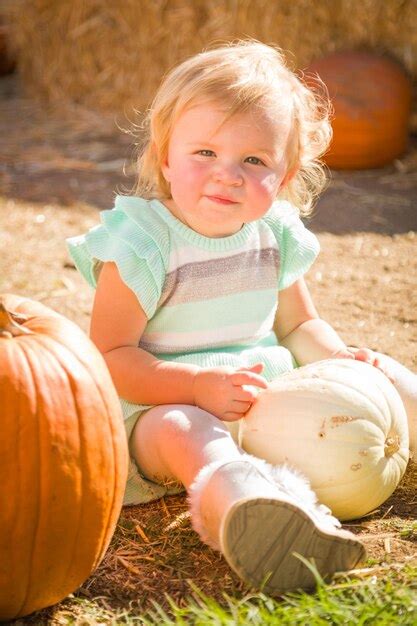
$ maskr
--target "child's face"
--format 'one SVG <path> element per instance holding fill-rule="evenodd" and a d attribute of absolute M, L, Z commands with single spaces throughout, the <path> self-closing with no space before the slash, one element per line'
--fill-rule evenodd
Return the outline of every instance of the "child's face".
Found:
<path fill-rule="evenodd" d="M 253 110 L 237 114 L 225 121 L 225 108 L 219 103 L 205 102 L 194 105 L 183 112 L 175 123 L 170 139 L 167 160 L 162 166 L 162 171 L 171 188 L 172 199 L 165 202 L 172 213 L 196 232 L 209 237 L 222 237 L 231 235 L 240 230 L 243 224 L 259 219 L 269 210 L 280 188 L 285 184 L 287 175 L 285 154 L 291 127 L 290 115 L 284 112 L 278 121 L 265 111 Z"/>

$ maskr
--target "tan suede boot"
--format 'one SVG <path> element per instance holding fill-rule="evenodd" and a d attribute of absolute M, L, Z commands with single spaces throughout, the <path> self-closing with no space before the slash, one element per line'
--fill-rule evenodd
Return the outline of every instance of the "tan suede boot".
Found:
<path fill-rule="evenodd" d="M 352 533 L 340 529 L 340 522 L 330 514 L 329 509 L 319 504 L 307 481 L 296 472 L 286 467 L 273 467 L 260 460 L 245 454 L 237 461 L 211 463 L 200 471 L 189 491 L 189 497 L 193 526 L 205 543 L 221 551 L 232 569 L 247 583 L 272 595 L 277 595 L 295 589 L 312 589 L 315 585 L 315 577 L 307 566 L 295 555 L 300 555 L 313 563 L 322 577 L 353 568 L 366 557 L 364 546 Z"/>

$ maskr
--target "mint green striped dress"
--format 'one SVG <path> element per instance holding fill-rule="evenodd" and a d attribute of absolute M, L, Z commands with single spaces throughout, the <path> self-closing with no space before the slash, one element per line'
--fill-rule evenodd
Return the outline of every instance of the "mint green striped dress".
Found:
<path fill-rule="evenodd" d="M 272 327 L 279 300 L 278 292 L 292 284 L 308 270 L 319 252 L 319 245 L 316 237 L 304 227 L 295 209 L 288 202 L 277 201 L 262 219 L 244 225 L 240 231 L 228 237 L 210 238 L 197 233 L 175 218 L 161 201 L 129 196 L 116 196 L 115 209 L 102 211 L 100 217 L 101 222 L 87 233 L 67 240 L 69 251 L 78 269 L 94 289 L 103 262 L 112 261 L 116 263 L 122 279 L 136 295 L 149 320 L 138 345 L 160 359 L 199 365 L 205 367 L 227 365 L 238 367 L 249 366 L 261 361 L 264 365 L 263 376 L 269 381 L 297 366 L 289 350 L 279 345 Z M 177 493 L 180 489 L 154 483 L 143 478 L 132 460 L 123 504 L 136 504 L 150 501 L 171 493 Z M 120 399 L 128 438 L 141 412 L 149 407 Z"/>

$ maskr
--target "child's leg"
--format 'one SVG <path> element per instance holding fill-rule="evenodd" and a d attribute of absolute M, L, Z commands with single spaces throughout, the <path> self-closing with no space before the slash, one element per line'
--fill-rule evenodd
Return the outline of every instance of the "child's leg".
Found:
<path fill-rule="evenodd" d="M 410 441 L 410 449 L 414 454 L 414 459 L 417 463 L 417 375 L 398 362 L 394 359 L 384 354 L 376 353 L 381 365 L 392 380 L 404 404 L 408 418 Z"/>
<path fill-rule="evenodd" d="M 269 577 L 264 589 L 272 594 L 302 587 L 306 588 L 314 586 L 314 577 L 302 562 L 292 555 L 296 552 L 307 558 L 313 558 L 320 574 L 324 575 L 351 568 L 365 556 L 363 546 L 352 534 L 339 529 L 340 525 L 327 509 L 319 505 L 307 482 L 295 472 L 287 468 L 273 468 L 262 461 L 243 453 L 235 444 L 225 424 L 206 412 L 193 406 L 175 405 L 154 407 L 140 418 L 132 434 L 130 448 L 139 467 L 147 477 L 156 480 L 179 479 L 189 491 L 193 525 L 204 541 L 222 552 L 229 564 L 245 581 L 258 587 Z"/>
<path fill-rule="evenodd" d="M 160 405 L 149 410 L 140 417 L 132 434 L 130 442 L 130 452 L 146 477 L 156 481 L 178 480 L 188 489 L 198 472 L 208 464 L 217 461 L 225 462 L 240 458 L 241 452 L 235 444 L 229 431 L 224 423 L 209 413 L 195 406 L 183 405 Z"/>

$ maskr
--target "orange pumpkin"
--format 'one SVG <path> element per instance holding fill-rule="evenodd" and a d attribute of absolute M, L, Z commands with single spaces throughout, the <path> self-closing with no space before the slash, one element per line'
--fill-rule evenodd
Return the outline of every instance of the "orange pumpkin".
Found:
<path fill-rule="evenodd" d="M 333 140 L 330 148 L 324 159 L 329 166 L 336 169 L 361 169 L 378 167 L 388 164 L 403 153 L 407 146 L 411 101 L 411 83 L 401 66 L 394 60 L 368 52 L 349 51 L 334 53 L 316 61 L 309 66 L 308 73 L 317 73 L 326 85 L 334 107 L 333 132 Z"/>
<path fill-rule="evenodd" d="M 73 591 L 90 575 L 103 557 L 112 536 L 121 508 L 127 473 L 128 460 L 127 445 L 119 401 L 103 357 L 76 324 L 41 304 L 18 296 L 0 295 L 0 399 L 1 413 L 0 462 L 0 620 L 12 619 L 56 603 Z"/>

